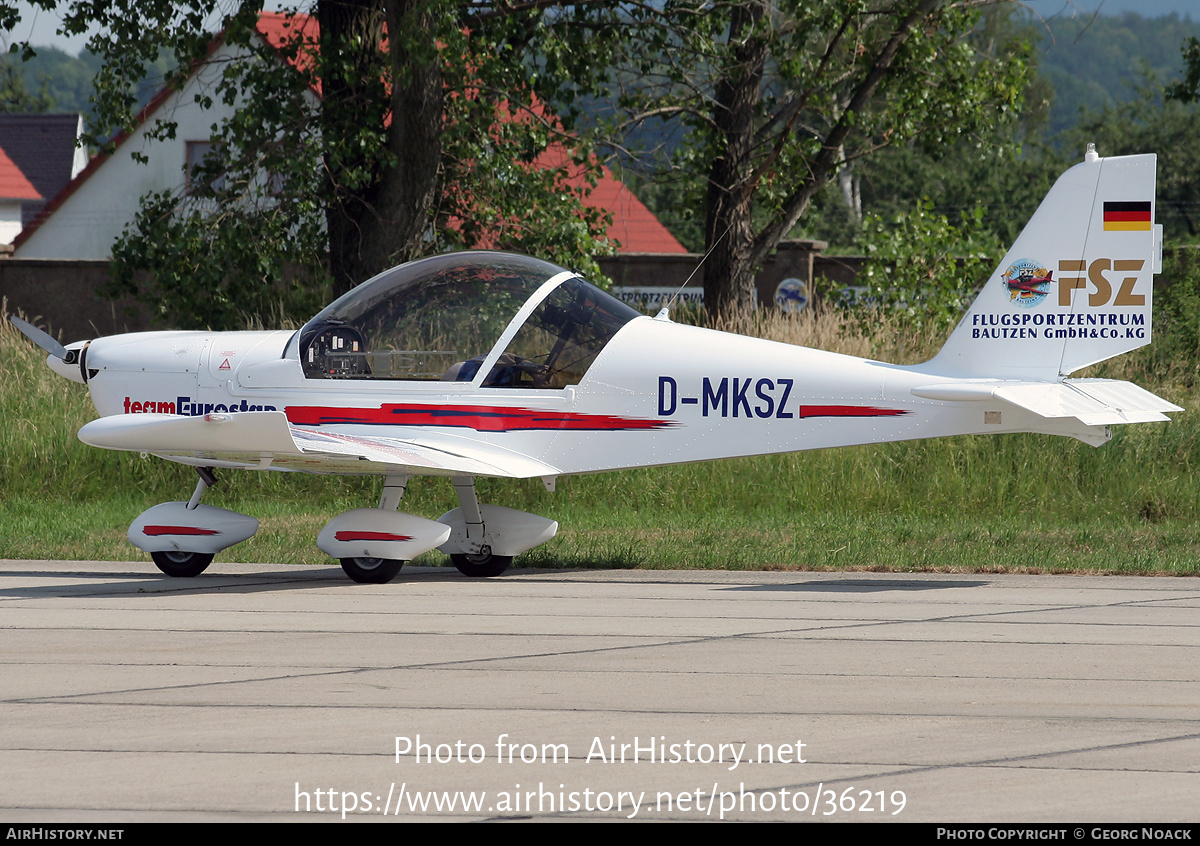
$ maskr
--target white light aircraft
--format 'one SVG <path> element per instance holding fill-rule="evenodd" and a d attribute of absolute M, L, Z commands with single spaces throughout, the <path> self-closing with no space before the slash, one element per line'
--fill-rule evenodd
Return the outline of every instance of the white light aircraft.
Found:
<path fill-rule="evenodd" d="M 56 372 L 87 385 L 100 418 L 83 426 L 78 437 L 92 446 L 146 453 L 196 467 L 200 479 L 189 501 L 155 505 L 133 521 L 127 537 L 170 576 L 196 576 L 216 553 L 255 534 L 257 519 L 199 503 L 217 468 L 383 475 L 379 507 L 355 509 L 332 518 L 316 541 L 356 582 L 387 583 L 407 560 L 436 547 L 468 576 L 496 576 L 519 554 L 554 537 L 557 522 L 476 499 L 476 477 L 540 478 L 551 491 L 558 476 L 741 456 L 964 434 L 1031 432 L 1070 436 L 1099 447 L 1113 424 L 1159 421 L 1180 408 L 1126 381 L 1065 378 L 1078 369 L 1150 343 L 1153 276 L 1160 266 L 1161 228 L 1154 224 L 1155 156 L 1099 158 L 1090 147 L 1084 161 L 1061 176 L 936 358 L 917 366 L 900 366 L 672 323 L 666 314 L 644 316 L 565 269 L 535 259 L 495 252 L 461 252 L 414 261 L 384 272 L 334 302 L 296 332 L 146 332 L 62 345 L 22 321 L 22 330 L 51 353 L 46 361 Z M 461 506 L 435 521 L 397 511 L 408 481 L 414 474 L 449 477 Z"/>

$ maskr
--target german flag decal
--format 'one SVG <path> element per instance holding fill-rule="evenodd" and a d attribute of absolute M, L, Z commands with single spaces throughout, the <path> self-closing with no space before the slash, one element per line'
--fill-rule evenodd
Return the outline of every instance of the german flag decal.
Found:
<path fill-rule="evenodd" d="M 1151 227 L 1151 202 L 1104 202 L 1103 211 L 1103 227 L 1105 231 L 1149 231 Z"/>

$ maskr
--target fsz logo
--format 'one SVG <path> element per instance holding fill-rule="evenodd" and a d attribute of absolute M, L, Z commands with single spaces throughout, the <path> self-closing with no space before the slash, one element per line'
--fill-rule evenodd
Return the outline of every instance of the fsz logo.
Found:
<path fill-rule="evenodd" d="M 1060 260 L 1058 268 L 1060 273 L 1081 273 L 1086 270 L 1087 275 L 1061 276 L 1058 281 L 1058 305 L 1070 306 L 1072 290 L 1086 290 L 1089 282 L 1096 288 L 1088 293 L 1088 306 L 1099 307 L 1110 303 L 1115 306 L 1145 306 L 1145 294 L 1133 293 L 1133 288 L 1144 265 L 1144 260 L 1113 260 L 1106 258 L 1098 258 L 1089 263 L 1082 260 Z M 1104 275 L 1109 272 L 1132 274 L 1122 277 L 1114 299 L 1112 282 Z"/>
<path fill-rule="evenodd" d="M 1052 284 L 1057 283 L 1059 307 L 1070 307 L 1072 303 L 1072 291 L 1079 290 L 1086 292 L 1088 307 L 1109 306 L 1145 306 L 1145 294 L 1133 291 L 1146 261 L 1139 259 L 1122 259 L 1098 258 L 1091 261 L 1060 259 L 1057 269 L 1058 278 L 1040 262 L 1032 259 L 1019 259 L 1001 273 L 1001 281 L 1009 295 L 1010 302 L 1026 309 L 1037 308 L 1048 296 Z M 1124 274 L 1118 280 L 1106 277 L 1107 273 Z"/>
<path fill-rule="evenodd" d="M 1040 305 L 1049 292 L 1053 274 L 1034 259 L 1019 259 L 1002 273 L 1002 280 L 1009 292 L 1011 302 L 1025 308 L 1031 308 Z"/>

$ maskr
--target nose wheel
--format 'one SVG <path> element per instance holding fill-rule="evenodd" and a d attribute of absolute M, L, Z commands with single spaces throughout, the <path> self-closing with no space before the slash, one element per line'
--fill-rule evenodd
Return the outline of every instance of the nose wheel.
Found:
<path fill-rule="evenodd" d="M 217 481 L 210 467 L 196 467 L 199 480 L 190 501 L 162 503 L 147 510 L 137 517 L 126 534 L 130 543 L 148 553 L 159 570 L 169 577 L 194 577 L 206 570 L 216 553 L 253 536 L 258 528 L 258 519 L 228 510 L 200 504 L 200 499 L 206 489 Z"/>
<path fill-rule="evenodd" d="M 392 580 L 399 572 L 404 563 L 403 560 L 371 557 L 352 557 L 350 558 L 341 558 L 340 562 L 343 570 L 350 579 L 358 583 L 375 584 L 383 584 Z"/>
<path fill-rule="evenodd" d="M 177 551 L 155 551 L 150 553 L 155 565 L 165 574 L 172 577 L 195 577 L 204 571 L 213 560 L 215 554 Z"/>

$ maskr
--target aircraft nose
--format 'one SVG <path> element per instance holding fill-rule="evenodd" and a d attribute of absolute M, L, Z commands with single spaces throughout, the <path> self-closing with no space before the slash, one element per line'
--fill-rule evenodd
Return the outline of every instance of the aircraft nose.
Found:
<path fill-rule="evenodd" d="M 92 344 L 90 340 L 73 342 L 65 347 L 63 356 L 59 357 L 52 353 L 47 358 L 46 363 L 54 372 L 66 378 L 84 385 L 89 377 L 88 372 L 85 367 L 88 346 Z"/>

